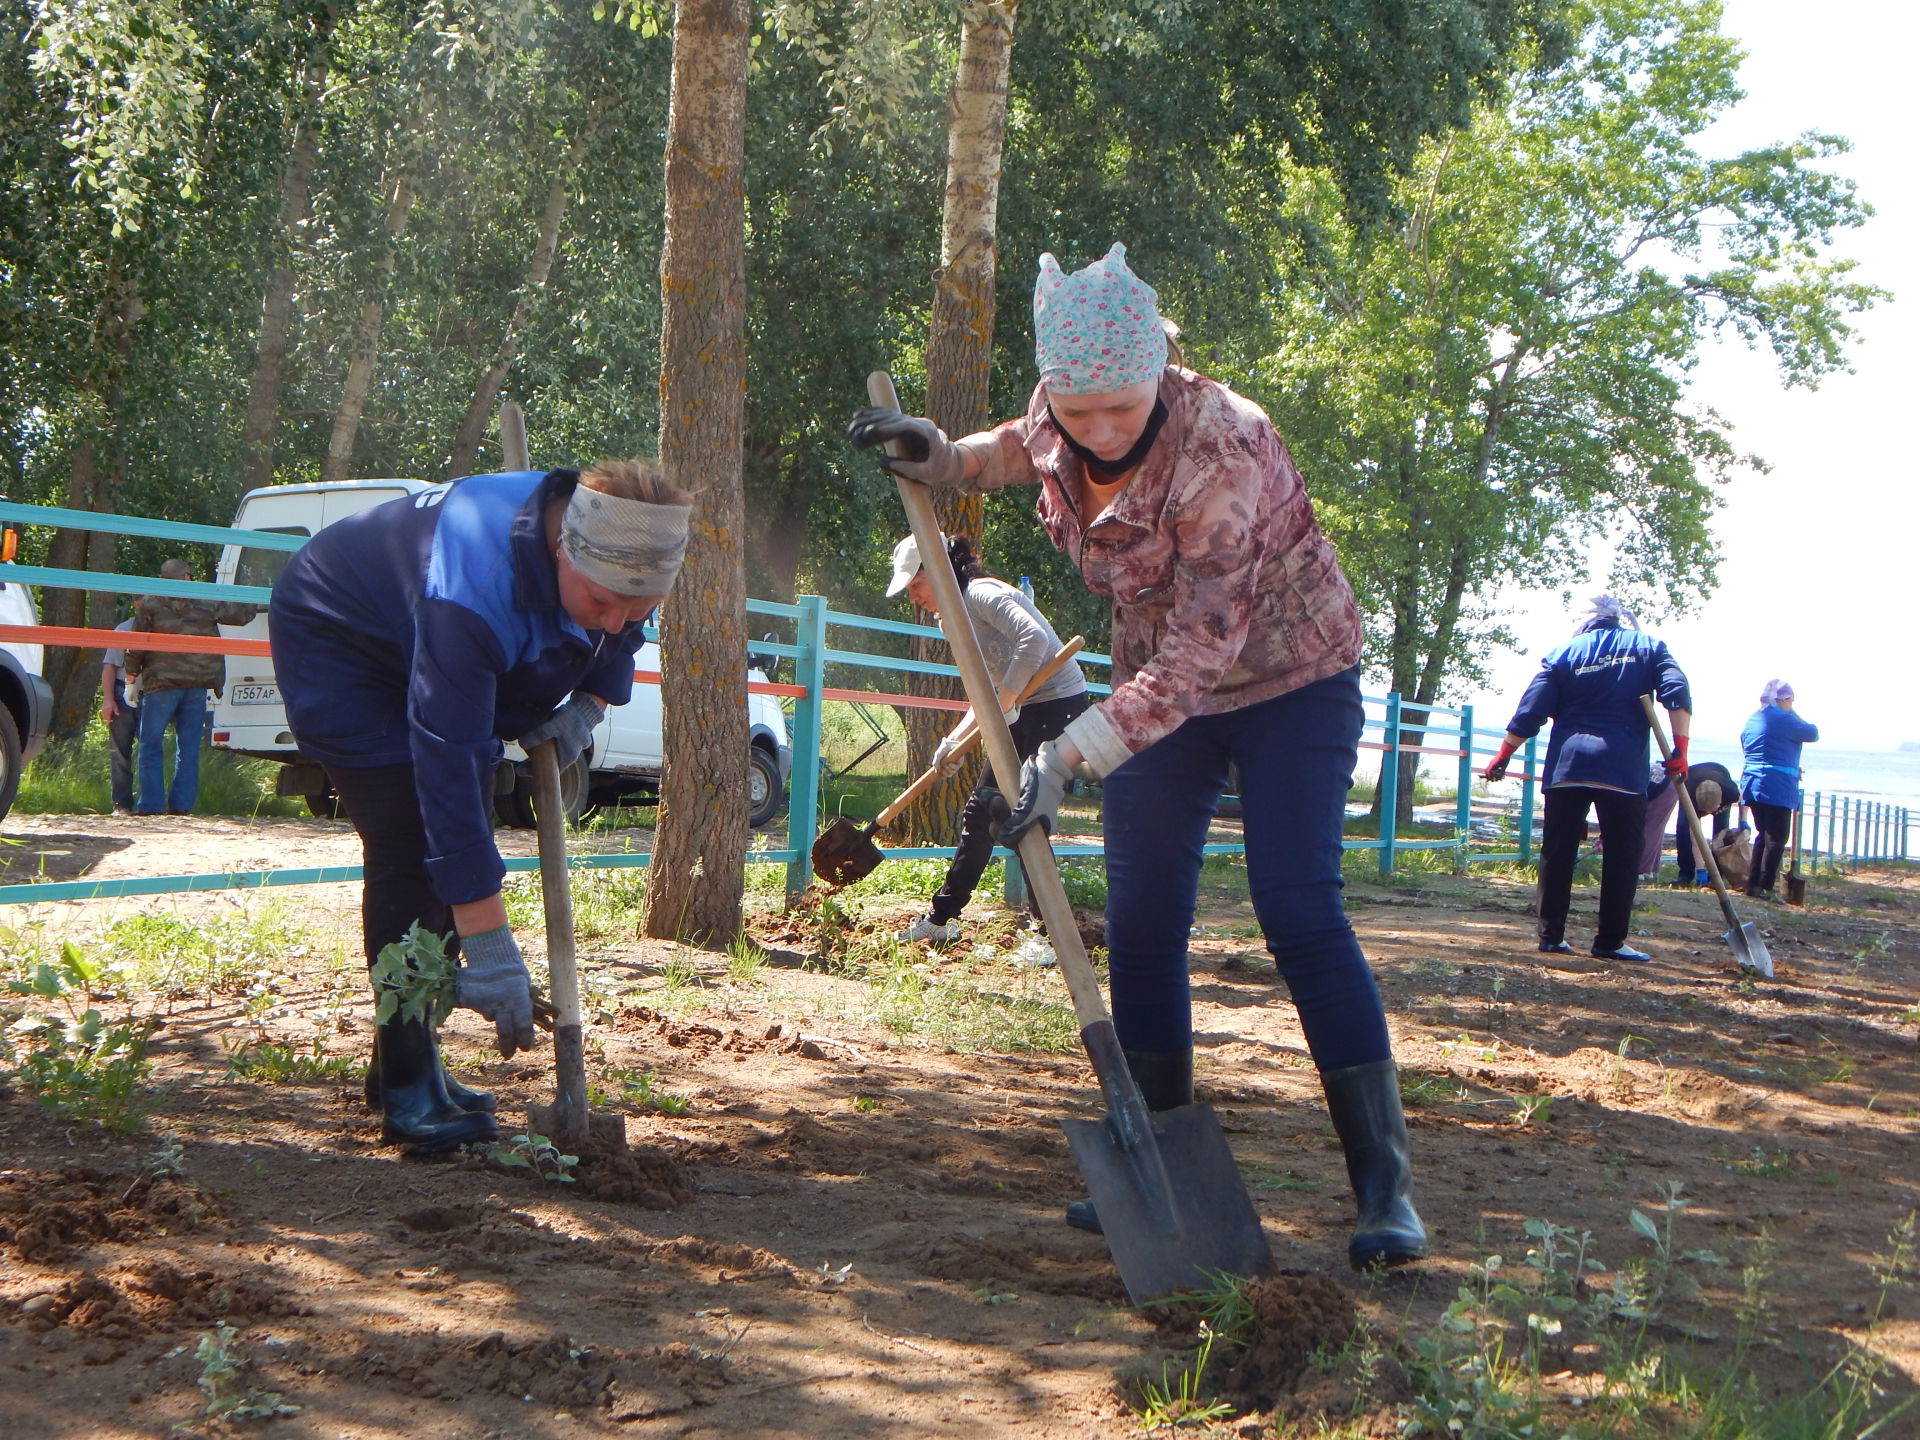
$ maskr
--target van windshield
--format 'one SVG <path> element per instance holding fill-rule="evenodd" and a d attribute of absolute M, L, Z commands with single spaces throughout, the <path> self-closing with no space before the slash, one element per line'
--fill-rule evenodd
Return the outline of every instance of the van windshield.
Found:
<path fill-rule="evenodd" d="M 234 579 L 234 584 L 270 588 L 295 552 L 288 550 L 243 547 L 239 553 Z M 253 528 L 269 533 L 310 537 L 312 532 L 305 526 L 266 526 Z"/>

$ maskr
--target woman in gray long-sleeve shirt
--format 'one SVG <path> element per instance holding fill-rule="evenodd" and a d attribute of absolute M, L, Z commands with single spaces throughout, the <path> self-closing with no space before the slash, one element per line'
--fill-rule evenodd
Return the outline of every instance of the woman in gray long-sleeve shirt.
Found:
<path fill-rule="evenodd" d="M 985 573 L 969 540 L 954 536 L 946 542 L 947 559 L 961 585 L 967 610 L 1021 759 L 1031 756 L 1042 742 L 1056 737 L 1090 704 L 1085 681 L 1077 661 L 1065 664 L 1024 701 L 1015 705 L 1031 678 L 1060 648 L 1059 638 L 1047 619 L 1021 590 Z M 989 827 L 992 802 L 998 792 L 991 766 L 987 765 L 963 810 L 956 854 L 940 889 L 932 897 L 928 913 L 916 919 L 900 938 L 905 941 L 944 944 L 958 938 L 958 921 L 991 857 L 994 842 Z M 925 576 L 916 540 L 909 535 L 895 547 L 889 597 L 903 592 L 921 609 L 937 613 L 932 586 Z M 933 758 L 936 766 L 945 766 L 952 751 L 944 740 Z"/>

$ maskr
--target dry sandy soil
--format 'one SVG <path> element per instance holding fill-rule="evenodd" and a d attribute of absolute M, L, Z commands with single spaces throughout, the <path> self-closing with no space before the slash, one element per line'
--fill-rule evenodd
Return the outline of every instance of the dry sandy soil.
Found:
<path fill-rule="evenodd" d="M 590 1060 L 611 1097 L 616 1068 L 690 1102 L 679 1117 L 622 1100 L 641 1165 L 620 1184 L 563 1185 L 473 1159 L 421 1163 L 382 1148 L 355 1083 L 253 1084 L 227 1074 L 243 995 L 206 992 L 155 998 L 158 1107 L 145 1131 L 125 1138 L 60 1120 L 18 1090 L 0 1097 L 0 1393 L 11 1438 L 165 1436 L 205 1415 L 199 1339 L 229 1321 L 236 1393 L 276 1392 L 299 1411 L 252 1427 L 279 1437 L 434 1440 L 595 1435 L 1114 1436 L 1140 1430 L 1128 1381 L 1179 1343 L 1128 1306 L 1101 1241 L 1059 1223 L 1078 1182 L 1056 1119 L 1099 1112 L 1078 1054 L 953 1053 L 861 1019 L 863 982 L 807 968 L 813 928 L 769 911 L 755 925 L 772 958 L 749 984 L 730 982 L 725 958 L 612 934 L 586 945 L 598 1011 Z M 1656 962 L 1631 969 L 1536 955 L 1522 881 L 1426 875 L 1350 886 L 1350 909 L 1379 975 L 1409 1089 L 1421 1208 L 1434 1233 L 1434 1259 L 1382 1279 L 1350 1275 L 1343 1262 L 1350 1213 L 1342 1166 L 1294 1018 L 1241 904 L 1211 899 L 1193 949 L 1202 1096 L 1219 1110 L 1282 1268 L 1279 1319 L 1298 1353 L 1220 1433 L 1271 1434 L 1274 1420 L 1359 1403 L 1365 1433 L 1393 1433 L 1393 1385 L 1358 1395 L 1305 1358 L 1341 1349 L 1356 1309 L 1391 1353 L 1416 1343 L 1490 1254 L 1521 1255 L 1529 1219 L 1589 1232 L 1604 1274 L 1653 1248 L 1628 1223 L 1682 1189 L 1673 1247 L 1732 1260 L 1681 1266 L 1700 1288 L 1665 1305 L 1658 1328 L 1709 1367 L 1730 1357 L 1742 1263 L 1770 1247 L 1769 1310 L 1745 1364 L 1782 1393 L 1803 1392 L 1850 1346 L 1886 1355 L 1890 1403 L 1920 1383 L 1920 1325 L 1878 1302 L 1874 1257 L 1917 1202 L 1920 880 L 1910 868 L 1812 884 L 1807 909 L 1759 908 L 1780 971 L 1775 982 L 1743 983 L 1730 968 L 1710 896 L 1648 891 L 1637 931 Z M 14 875 L 138 874 L 354 860 L 352 835 L 339 823 L 14 816 Z M 0 910 L 6 943 L 98 934 L 116 915 L 170 915 L 197 926 L 282 906 L 281 924 L 336 934 L 355 904 L 352 886 Z M 283 958 L 271 1028 L 345 1057 L 364 1047 L 368 1012 L 322 943 Z M 469 1083 L 496 1090 L 507 1119 L 552 1096 L 546 1053 L 499 1061 L 474 1017 L 457 1014 L 447 1032 L 451 1061 Z M 1062 1002 L 1058 977 L 970 953 L 923 957 L 928 976 Z M 1589 1344 L 1557 1356 L 1570 1402 L 1599 1359 Z M 1912 1410 L 1879 1435 L 1919 1433 Z M 897 925 L 899 905 L 863 919 Z"/>

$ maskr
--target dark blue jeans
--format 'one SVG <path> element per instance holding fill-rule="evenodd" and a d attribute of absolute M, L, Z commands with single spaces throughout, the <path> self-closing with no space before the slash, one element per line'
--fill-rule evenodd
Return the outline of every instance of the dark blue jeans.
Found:
<path fill-rule="evenodd" d="M 1127 1050 L 1168 1053 L 1191 1047 L 1192 1030 L 1187 951 L 1207 830 L 1233 765 L 1239 770 L 1248 875 L 1255 914 L 1298 1013 L 1316 1066 L 1324 1071 L 1390 1059 L 1391 1051 L 1380 995 L 1342 907 L 1341 846 L 1345 804 L 1356 761 L 1363 714 L 1357 668 L 1237 711 L 1194 718 L 1111 773 L 1104 783 L 1108 945 L 1112 1004 L 1118 1038 Z"/>
<path fill-rule="evenodd" d="M 206 737 L 208 717 L 205 688 L 199 686 L 142 693 L 139 711 L 137 756 L 138 792 L 138 814 L 191 813 L 197 794 L 200 749 Z M 172 781 L 163 791 L 163 740 L 170 724 L 174 728 L 175 760 Z"/>

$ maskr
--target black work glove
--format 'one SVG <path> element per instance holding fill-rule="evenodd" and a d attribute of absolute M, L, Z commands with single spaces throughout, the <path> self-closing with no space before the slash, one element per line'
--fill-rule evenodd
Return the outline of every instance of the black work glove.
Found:
<path fill-rule="evenodd" d="M 929 485 L 957 485 L 965 482 L 964 455 L 931 420 L 907 416 L 900 411 L 870 406 L 856 411 L 845 432 L 849 441 L 862 449 L 896 443 L 902 452 L 899 456 L 883 455 L 878 463 L 892 473 Z"/>

